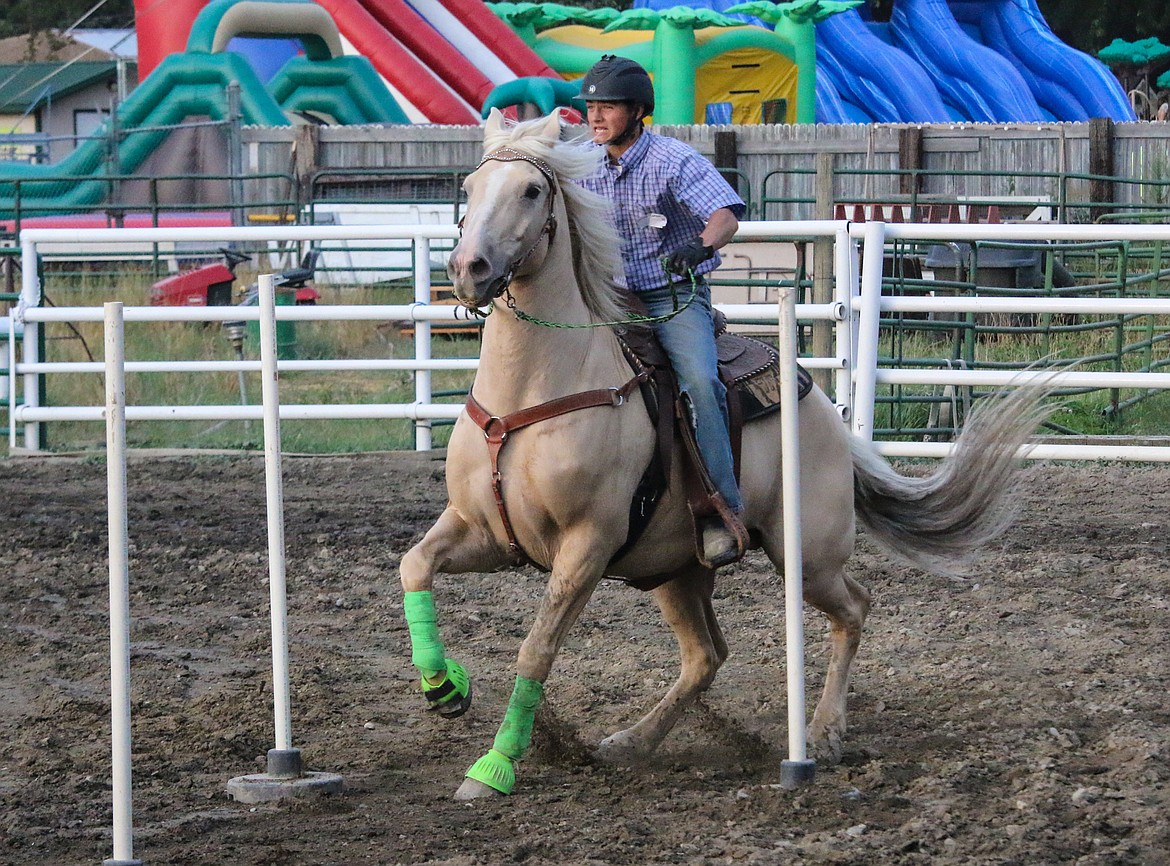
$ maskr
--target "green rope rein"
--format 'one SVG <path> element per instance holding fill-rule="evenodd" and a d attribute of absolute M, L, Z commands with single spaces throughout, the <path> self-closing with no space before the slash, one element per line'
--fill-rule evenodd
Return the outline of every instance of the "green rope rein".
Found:
<path fill-rule="evenodd" d="M 695 299 L 698 288 L 698 280 L 693 270 L 688 269 L 687 276 L 691 285 L 690 295 L 680 308 L 675 282 L 670 282 L 673 305 L 672 312 L 657 316 L 648 316 L 630 312 L 626 320 L 603 322 L 577 323 L 549 322 L 530 315 L 519 309 L 510 293 L 505 290 L 507 306 L 519 320 L 544 327 L 566 329 L 578 329 L 620 326 L 634 324 L 655 324 L 668 321 L 683 312 Z M 485 312 L 479 314 L 486 318 L 495 308 L 494 298 Z M 664 273 L 670 274 L 664 267 Z"/>

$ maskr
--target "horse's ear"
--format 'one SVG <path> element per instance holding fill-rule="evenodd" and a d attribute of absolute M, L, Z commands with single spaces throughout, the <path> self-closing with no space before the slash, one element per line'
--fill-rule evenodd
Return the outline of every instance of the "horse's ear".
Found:
<path fill-rule="evenodd" d="M 505 123 L 505 116 L 498 108 L 492 107 L 485 124 L 485 136 L 497 133 L 502 129 Z"/>
<path fill-rule="evenodd" d="M 542 137 L 555 141 L 560 139 L 561 131 L 561 125 L 559 108 L 555 110 L 547 116 L 542 131 Z"/>

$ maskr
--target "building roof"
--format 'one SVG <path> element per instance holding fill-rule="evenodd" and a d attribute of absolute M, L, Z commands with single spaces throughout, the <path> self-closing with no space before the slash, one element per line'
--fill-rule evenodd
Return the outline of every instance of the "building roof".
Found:
<path fill-rule="evenodd" d="M 79 61 L 72 63 L 47 62 L 0 65 L 0 114 L 23 114 L 30 109 L 51 100 L 98 84 L 115 81 L 117 77 L 117 61 L 107 60 L 98 62 Z"/>

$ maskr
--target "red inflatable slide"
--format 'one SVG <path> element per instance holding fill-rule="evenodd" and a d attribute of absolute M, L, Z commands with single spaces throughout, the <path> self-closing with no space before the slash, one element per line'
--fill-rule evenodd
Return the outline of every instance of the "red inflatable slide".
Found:
<path fill-rule="evenodd" d="M 377 70 L 397 92 L 431 122 L 449 124 L 476 124 L 480 121 L 476 101 L 465 84 L 461 94 L 446 82 L 469 81 L 476 90 L 487 88 L 477 102 L 480 106 L 493 85 L 431 29 L 429 25 L 405 3 L 398 0 L 362 3 L 358 0 L 317 0 L 334 18 L 343 37 L 350 42 L 357 53 L 368 58 Z M 410 34 L 408 42 L 386 27 L 392 11 L 401 17 L 403 31 Z"/>
<path fill-rule="evenodd" d="M 492 88 L 516 77 L 533 76 L 560 77 L 479 0 L 315 0 L 331 15 L 343 39 L 355 52 L 367 58 L 416 119 L 445 124 L 477 124 L 480 120 L 480 109 Z M 191 25 L 208 0 L 172 0 L 164 5 L 156 0 L 136 0 L 140 77 L 144 77 L 169 53 L 184 52 Z"/>

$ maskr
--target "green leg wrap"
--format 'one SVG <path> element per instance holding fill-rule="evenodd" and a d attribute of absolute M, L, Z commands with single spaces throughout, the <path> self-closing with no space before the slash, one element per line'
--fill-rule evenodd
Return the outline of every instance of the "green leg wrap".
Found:
<path fill-rule="evenodd" d="M 412 661 L 422 674 L 421 688 L 429 709 L 437 711 L 445 717 L 455 717 L 463 714 L 471 705 L 471 687 L 468 675 L 458 663 L 444 656 L 444 648 L 438 631 L 432 593 L 428 591 L 404 593 L 404 608 L 412 645 Z"/>
<path fill-rule="evenodd" d="M 518 677 L 502 724 L 495 738 L 492 749 L 472 766 L 466 775 L 504 794 L 511 793 L 515 783 L 514 763 L 519 760 L 530 745 L 535 713 L 541 699 L 543 688 L 542 682 Z"/>
<path fill-rule="evenodd" d="M 530 745 L 535 712 L 542 696 L 543 684 L 538 681 L 517 677 L 515 686 L 506 711 L 505 718 L 494 740 L 493 748 L 513 760 L 519 760 Z"/>
<path fill-rule="evenodd" d="M 444 648 L 439 634 L 432 593 L 429 591 L 405 592 L 403 604 L 412 646 L 412 663 L 426 676 L 434 677 L 445 671 Z"/>

